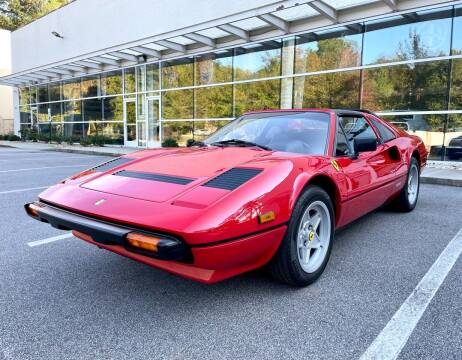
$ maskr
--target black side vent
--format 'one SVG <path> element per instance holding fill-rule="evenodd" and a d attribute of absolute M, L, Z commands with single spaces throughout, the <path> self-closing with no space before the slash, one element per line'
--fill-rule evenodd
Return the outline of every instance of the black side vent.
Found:
<path fill-rule="evenodd" d="M 140 179 L 171 183 L 182 185 L 186 185 L 194 181 L 196 179 L 185 178 L 166 175 L 156 174 L 142 172 L 122 170 L 112 174 L 114 175 Z"/>
<path fill-rule="evenodd" d="M 233 190 L 237 188 L 246 182 L 260 173 L 263 169 L 241 168 L 233 168 L 206 182 L 203 186 L 211 187 L 216 188 L 228 190 Z"/>
<path fill-rule="evenodd" d="M 109 161 L 91 168 L 91 170 L 96 170 L 102 172 L 104 172 L 112 169 L 119 166 L 127 163 L 134 160 L 135 159 L 128 158 L 124 158 L 120 157 Z"/>

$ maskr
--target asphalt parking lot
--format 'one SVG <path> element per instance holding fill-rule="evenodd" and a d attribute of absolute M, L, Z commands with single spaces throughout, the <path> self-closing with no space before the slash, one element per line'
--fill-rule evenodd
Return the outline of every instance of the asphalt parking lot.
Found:
<path fill-rule="evenodd" d="M 337 233 L 329 265 L 319 281 L 307 288 L 296 289 L 274 282 L 262 271 L 253 272 L 213 285 L 203 285 L 149 267 L 99 249 L 72 237 L 31 247 L 28 243 L 53 237 L 64 233 L 26 217 L 22 204 L 33 200 L 46 187 L 78 171 L 104 161 L 105 157 L 52 152 L 37 152 L 0 147 L 0 359 L 340 359 L 357 359 L 361 357 L 399 309 L 462 226 L 462 188 L 422 184 L 418 206 L 412 213 L 400 214 L 380 209 Z M 401 351 L 397 359 L 462 359 L 462 257 L 459 257 L 426 309 Z"/>

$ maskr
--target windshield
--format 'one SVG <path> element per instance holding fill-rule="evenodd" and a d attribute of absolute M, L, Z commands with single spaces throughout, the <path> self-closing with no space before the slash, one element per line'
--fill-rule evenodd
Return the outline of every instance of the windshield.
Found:
<path fill-rule="evenodd" d="M 258 113 L 245 115 L 233 121 L 209 137 L 204 143 L 208 145 L 237 146 L 253 145 L 273 150 L 305 154 L 314 155 L 324 155 L 326 147 L 328 135 L 329 121 L 330 117 L 328 113 L 320 112 L 269 112 L 267 113 Z"/>

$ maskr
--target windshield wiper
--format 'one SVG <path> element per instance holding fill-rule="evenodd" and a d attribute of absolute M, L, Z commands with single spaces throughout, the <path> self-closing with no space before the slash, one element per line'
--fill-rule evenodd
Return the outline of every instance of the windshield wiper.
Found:
<path fill-rule="evenodd" d="M 257 144 L 253 142 L 237 139 L 231 139 L 229 140 L 224 140 L 211 143 L 211 145 L 219 146 L 223 146 L 232 145 L 254 147 L 258 147 L 262 149 L 271 151 L 272 149 L 268 147 L 263 145 Z"/>

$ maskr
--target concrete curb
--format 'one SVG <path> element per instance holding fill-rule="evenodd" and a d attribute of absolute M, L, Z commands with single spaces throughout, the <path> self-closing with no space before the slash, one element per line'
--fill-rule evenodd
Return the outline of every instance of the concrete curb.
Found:
<path fill-rule="evenodd" d="M 462 187 L 462 180 L 460 179 L 441 178 L 431 177 L 421 176 L 420 181 L 421 179 L 421 183 L 426 184 L 442 185 L 449 186 Z"/>
<path fill-rule="evenodd" d="M 53 149 L 45 149 L 41 151 L 57 152 L 74 153 L 88 155 L 109 156 L 114 157 L 118 157 L 126 154 L 127 153 L 107 152 L 97 151 L 81 149 L 58 148 Z"/>

